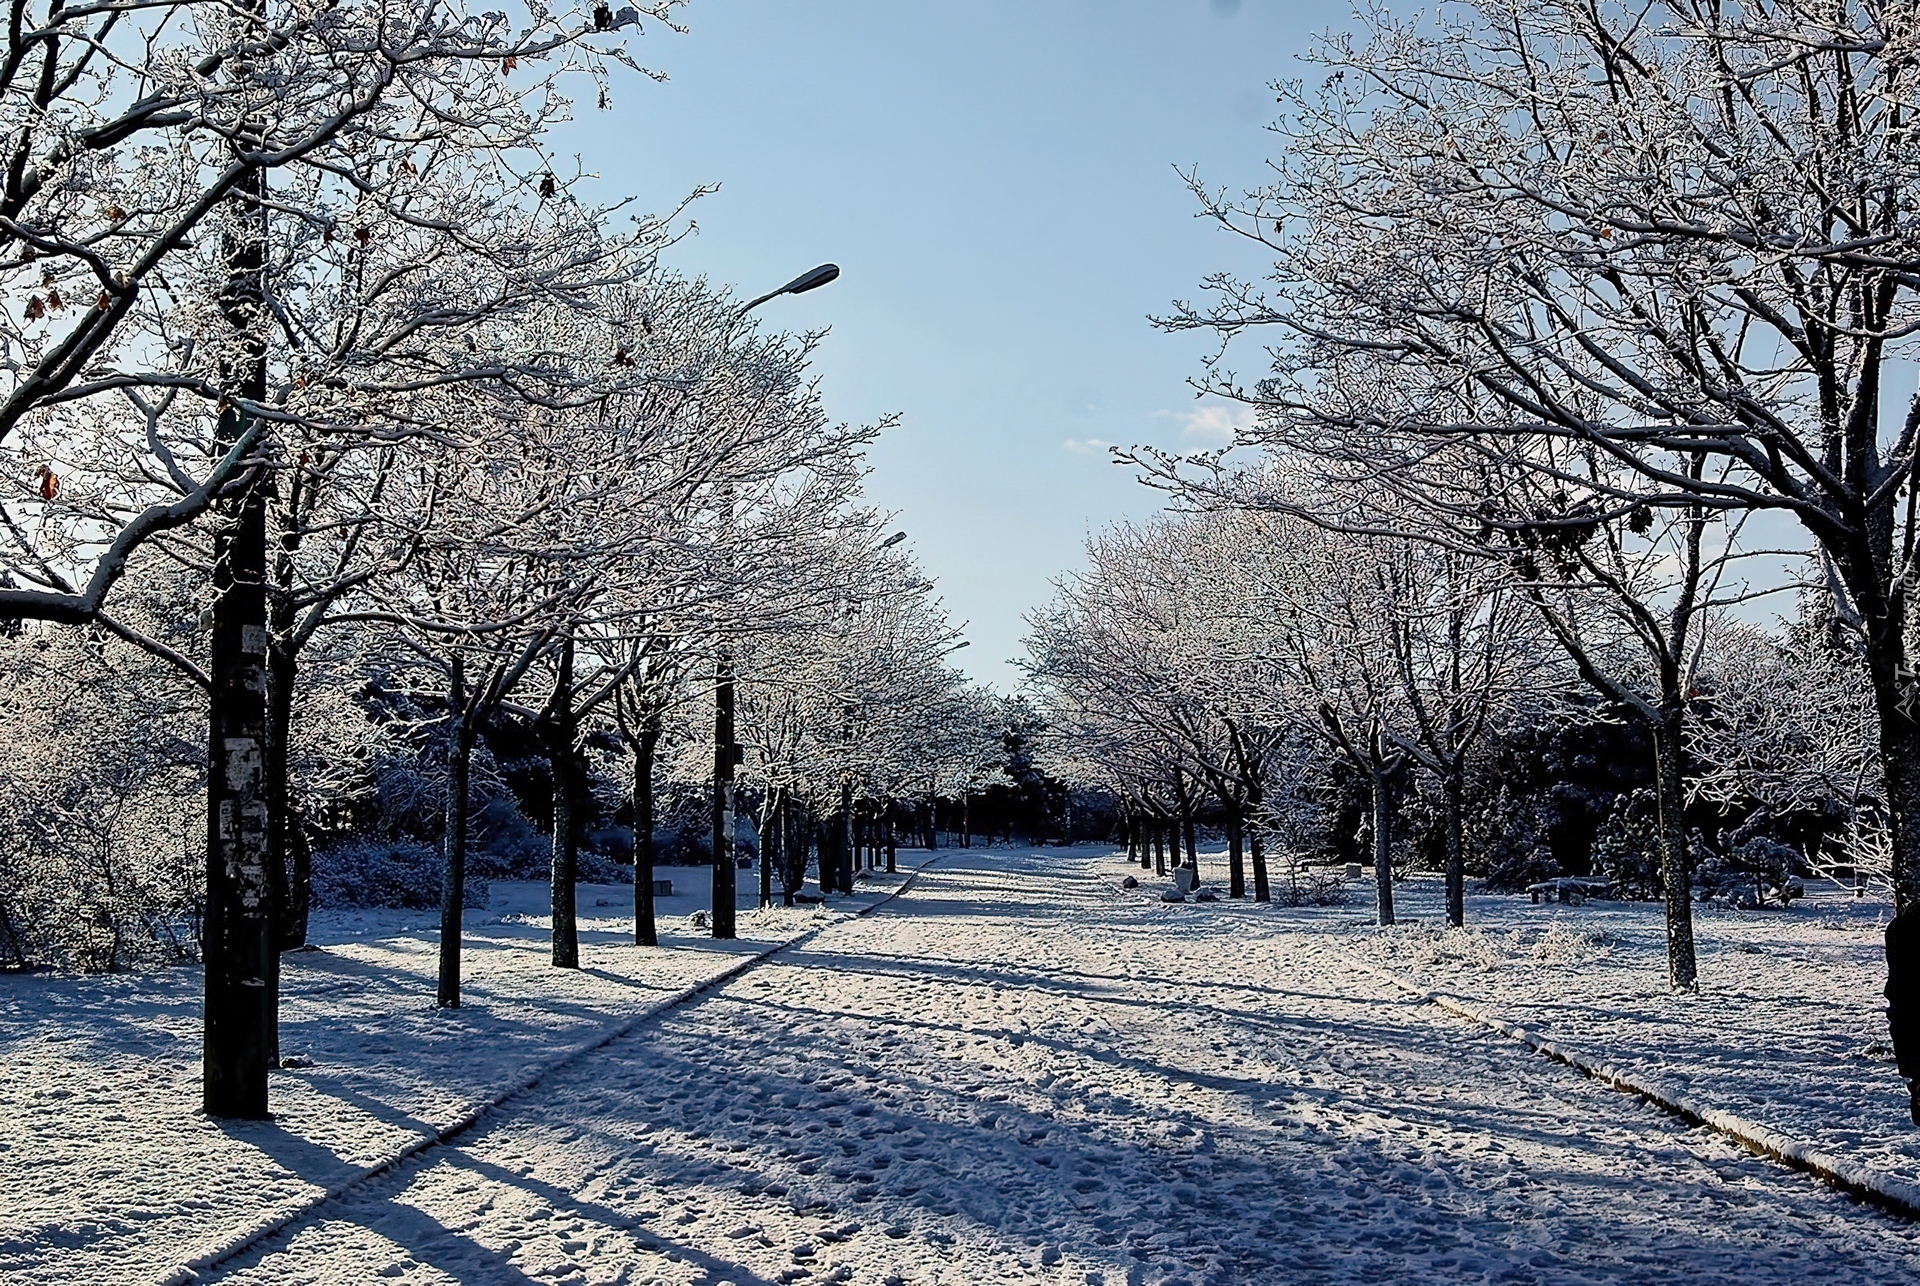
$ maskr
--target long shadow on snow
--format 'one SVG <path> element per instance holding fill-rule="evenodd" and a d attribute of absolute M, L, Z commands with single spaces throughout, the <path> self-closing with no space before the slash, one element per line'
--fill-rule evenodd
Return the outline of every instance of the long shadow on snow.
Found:
<path fill-rule="evenodd" d="M 1109 1044 L 1051 1036 L 1041 1029 L 990 1028 L 903 1017 L 888 1017 L 822 1008 L 803 1010 L 767 1001 L 729 996 L 729 1002 L 795 1015 L 837 1018 L 869 1025 L 1004 1039 L 1015 1045 L 1033 1044 L 1067 1057 L 1124 1069 L 1160 1083 L 1198 1086 L 1237 1097 L 1253 1112 L 1306 1103 L 1327 1111 L 1389 1116 L 1408 1125 L 1453 1131 L 1469 1129 L 1548 1147 L 1566 1147 L 1571 1133 L 1566 1129 L 1523 1128 L 1509 1111 L 1478 1110 L 1454 1098 L 1435 1108 L 1405 1098 L 1381 1099 L 1380 1092 L 1393 1088 L 1384 1081 L 1369 1084 L 1358 1072 L 1311 1066 L 1311 1052 L 1296 1069 L 1323 1078 L 1340 1077 L 1339 1086 L 1314 1086 L 1256 1076 L 1233 1076 L 1198 1071 L 1120 1051 Z M 1221 1010 L 1221 1023 L 1263 1029 L 1280 1036 L 1298 1038 L 1308 1031 L 1339 1039 L 1348 1049 L 1366 1044 L 1363 1054 L 1396 1056 L 1403 1063 L 1417 1056 L 1404 1048 L 1407 1029 L 1382 1023 L 1282 1018 Z M 1460 1037 L 1497 1059 L 1525 1063 L 1537 1057 L 1476 1032 L 1463 1031 Z M 1583 1093 L 1593 1087 L 1572 1073 L 1546 1066 L 1543 1070 L 1561 1075 L 1568 1093 Z M 1432 1058 L 1428 1051 L 1419 1051 L 1417 1057 Z"/>
<path fill-rule="evenodd" d="M 808 1204 L 881 1213 L 904 1207 L 941 1221 L 961 1215 L 983 1241 L 1000 1241 L 1021 1227 L 1111 1247 L 1132 1241 L 1118 1262 L 1204 1258 L 1208 1275 L 1221 1281 L 1285 1263 L 1294 1273 L 1323 1270 L 1359 1253 L 1388 1265 L 1407 1261 L 1390 1247 L 1371 1248 L 1383 1203 L 1395 1227 L 1432 1222 L 1432 1195 L 1403 1177 L 1409 1163 L 1375 1138 L 1350 1136 L 1316 1146 L 1272 1139 L 1255 1148 L 1229 1140 L 1229 1157 L 1121 1137 L 1105 1126 L 1133 1122 L 1134 1116 L 1076 1119 L 1051 1110 L 994 1102 L 991 1121 L 963 1119 L 981 1105 L 970 1095 L 903 1074 L 888 1087 L 907 1109 L 861 1094 L 860 1078 L 887 1078 L 887 1049 L 835 1049 L 794 1028 L 798 1022 L 852 1023 L 876 1032 L 883 1023 L 982 1034 L 962 1025 L 889 1020 L 818 1007 L 768 1005 L 721 992 L 722 1003 L 676 1014 L 660 1029 L 645 1029 L 570 1068 L 542 1100 L 524 1099 L 463 1144 L 551 1113 L 644 1173 L 659 1173 L 672 1189 L 730 1187 L 748 1201 L 774 1189 L 811 1192 Z M 1520 1243 L 1506 1249 L 1530 1269 L 1605 1269 L 1590 1256 L 1613 1240 L 1610 1215 L 1651 1194 L 1687 1199 L 1692 1189 L 1646 1173 L 1616 1176 L 1534 1166 L 1531 1173 L 1575 1207 L 1566 1254 Z M 1300 1218 L 1339 1185 L 1363 1191 L 1369 1215 L 1357 1228 Z M 466 1240 L 413 1212 L 405 1239 L 454 1271 Z M 1558 1107 L 1531 1104 L 1517 1114 L 1537 1118 L 1525 1131 L 1575 1153 L 1594 1149 L 1577 1124 L 1547 1128 Z M 1450 1112 L 1426 1114 L 1433 1123 L 1515 1137 L 1516 1112 L 1492 1108 L 1465 1118 L 1456 1103 Z M 559 1204 L 560 1190 L 454 1149 L 425 1159 L 491 1167 L 488 1176 Z M 787 1011 L 788 1022 L 759 1026 L 721 1022 L 732 1003 Z M 661 1157 L 659 1126 L 693 1152 L 734 1145 L 733 1164 L 696 1155 Z M 1174 1207 L 1186 1241 L 1180 1248 L 1145 1247 L 1143 1229 L 1162 1233 Z M 1192 1081 L 1192 1072 L 1135 1059 L 1131 1069 L 1162 1084 Z M 632 1215 L 566 1198 L 581 1215 L 631 1226 Z M 831 981 L 853 958 L 802 952 Z M 1770 1251 L 1744 1242 L 1723 1249 L 1749 1265 Z M 916 970 L 865 969 L 866 973 L 910 983 Z M 1613 1275 L 1635 1278 L 1645 1266 L 1620 1260 Z M 1424 1238 L 1423 1253 L 1445 1252 L 1452 1241 Z M 490 1277 L 460 1280 L 521 1280 L 510 1264 Z M 1065 1226 L 1032 1223 L 1032 1213 L 1065 1217 Z M 335 1208 L 335 1217 L 359 1213 L 360 1197 Z M 993 979 L 994 971 L 951 968 L 955 974 Z M 1387 1110 L 1406 1118 L 1409 1104 L 1396 1100 Z M 1161 1102 L 1152 1113 L 1188 1116 Z M 1267 1246 L 1244 1245 L 1250 1231 Z"/>
<path fill-rule="evenodd" d="M 1432 1225 L 1438 1211 L 1421 1174 L 1408 1177 L 1409 1155 L 1384 1150 L 1381 1139 L 1348 1135 L 1309 1147 L 1270 1140 L 1283 1155 L 1265 1156 L 1237 1145 L 1218 1156 L 1148 1145 L 1101 1130 L 1100 1122 L 996 1102 L 990 1125 L 939 1114 L 943 1106 L 957 1117 L 977 1102 L 965 1094 L 915 1081 L 900 1087 L 922 1110 L 903 1111 L 868 1098 L 866 1117 L 847 1118 L 857 1078 L 884 1071 L 884 1061 L 827 1053 L 812 1036 L 713 1039 L 707 1028 L 640 1049 L 623 1040 L 608 1056 L 626 1063 L 631 1089 L 662 1084 L 708 1088 L 679 1098 L 685 1120 L 669 1124 L 650 1104 L 645 1111 L 655 1125 L 668 1124 L 688 1140 L 722 1140 L 739 1148 L 756 1176 L 795 1189 L 810 1188 L 841 1209 L 882 1211 L 904 1204 L 935 1215 L 963 1214 L 986 1239 L 1028 1232 L 1112 1245 L 1114 1226 L 1164 1232 L 1165 1205 L 1179 1204 L 1178 1225 L 1191 1231 L 1187 1248 L 1215 1256 L 1214 1270 L 1272 1268 L 1276 1251 L 1231 1246 L 1253 1228 L 1271 1245 L 1284 1246 L 1289 1268 L 1301 1269 L 1343 1238 L 1355 1244 L 1372 1241 L 1383 1202 L 1397 1227 Z M 1540 1251 L 1527 1236 L 1505 1248 L 1517 1264 L 1542 1267 L 1541 1256 L 1570 1270 L 1603 1267 L 1621 1214 L 1652 1195 L 1676 1202 L 1695 1200 L 1694 1175 L 1681 1166 L 1672 1181 L 1628 1166 L 1628 1173 L 1532 1164 L 1530 1182 L 1547 1185 L 1571 1209 L 1564 1234 L 1568 1251 Z M 1614 1157 L 1617 1145 L 1589 1141 L 1583 1121 L 1560 1122 L 1553 1104 L 1526 1105 L 1517 1114 L 1537 1119 L 1526 1131 L 1569 1153 Z M 1365 1226 L 1347 1230 L 1339 1216 L 1301 1223 L 1333 1185 L 1363 1188 L 1369 1211 Z M 545 1108 L 572 1124 L 592 1120 L 599 1104 L 623 1101 L 622 1086 L 567 1089 Z M 1427 1114 L 1428 1121 L 1518 1138 L 1513 1108 L 1488 1109 L 1463 1120 L 1461 1112 Z M 715 1162 L 677 1161 L 675 1183 L 706 1185 L 740 1181 L 740 1170 Z M 795 1098 L 795 1121 L 821 1124 L 820 1133 L 780 1141 L 763 1119 L 774 1106 Z M 748 1066 L 790 1061 L 816 1073 L 752 1076 L 750 1093 L 721 1073 Z M 1771 1250 L 1731 1239 L 1710 1250 L 1732 1263 L 1751 1265 Z M 900 1151 L 886 1175 L 860 1179 L 858 1159 L 887 1146 Z M 1122 1189 L 1073 1190 L 1070 1176 L 1117 1175 Z M 1026 1212 L 1073 1212 L 1065 1229 L 1022 1220 Z M 800 1174 L 797 1165 L 824 1158 L 837 1142 L 848 1160 Z M 1638 1281 L 1645 1266 L 1623 1260 L 1603 1274 Z M 681 1040 L 706 1040 L 698 1058 L 684 1057 L 666 1047 Z M 624 1140 L 617 1128 L 594 1127 L 617 1153 Z M 1383 1128 L 1374 1110 L 1358 1104 L 1369 1134 Z M 1564 1073 L 1571 1094 L 1602 1092 Z M 922 1181 L 931 1172 L 952 1182 L 945 1192 Z M 1278 1194 L 1280 1200 L 1247 1198 L 1247 1190 Z M 823 1069 L 836 1077 L 824 1092 L 818 1084 Z M 744 1110 L 749 1119 L 734 1121 L 727 1108 Z M 1451 1243 L 1443 1236 L 1433 1243 L 1435 1254 Z"/>
<path fill-rule="evenodd" d="M 923 956 L 895 955 L 846 956 L 831 952 L 799 950 L 782 957 L 793 963 L 810 963 L 875 976 L 940 976 L 971 985 L 1015 991 L 1033 991 L 1160 1010 L 1167 1008 L 1166 1000 L 1115 997 L 1109 990 L 1054 984 L 1053 979 L 1063 977 L 1123 983 L 1132 988 L 1188 988 L 1227 991 L 1255 997 L 1271 998 L 1290 996 L 1303 1000 L 1345 1003 L 1376 1002 L 1376 997 L 1311 991 L 1297 988 L 1270 988 L 1164 976 L 1104 977 L 1029 965 L 1004 965 L 970 966 Z M 1224 1014 L 1244 1012 L 1228 1008 L 1185 1004 L 1180 1007 Z M 1371 979 L 1356 979 L 1372 987 Z M 885 967 L 898 960 L 898 968 Z M 1399 1000 L 1398 995 L 1379 999 Z"/>
<path fill-rule="evenodd" d="M 536 1281 L 513 1263 L 509 1253 L 486 1246 L 400 1199 L 413 1179 L 434 1166 L 445 1165 L 470 1171 L 500 1186 L 523 1192 L 610 1229 L 631 1229 L 643 1247 L 664 1251 L 699 1266 L 711 1281 L 732 1281 L 742 1286 L 776 1286 L 746 1268 L 665 1236 L 631 1213 L 589 1201 L 565 1189 L 450 1147 L 433 1151 L 339 1200 L 322 1206 L 318 1214 L 325 1220 L 346 1220 L 405 1249 L 412 1258 L 468 1286 L 533 1286 Z M 276 1253 L 294 1255 L 290 1244 L 307 1221 L 302 1221 L 195 1279 L 216 1282 L 252 1268 Z M 283 1132 L 283 1139 L 270 1149 L 284 1158 L 307 1155 L 311 1169 L 324 1169 L 329 1154 Z M 244 1123 L 232 1131 L 258 1147 L 275 1127 L 259 1123 Z M 303 1276 L 297 1270 L 278 1273 L 277 1280 L 335 1283 L 333 1277 Z"/>

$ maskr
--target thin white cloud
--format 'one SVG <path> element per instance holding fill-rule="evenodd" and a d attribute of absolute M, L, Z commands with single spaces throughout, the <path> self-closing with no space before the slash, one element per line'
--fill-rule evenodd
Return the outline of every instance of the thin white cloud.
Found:
<path fill-rule="evenodd" d="M 1067 451 L 1082 455 L 1105 455 L 1114 444 L 1099 438 L 1090 437 L 1083 439 L 1066 439 L 1062 445 Z"/>
<path fill-rule="evenodd" d="M 1255 418 L 1252 409 L 1243 405 L 1223 403 L 1206 403 L 1186 411 L 1161 411 L 1157 415 L 1177 421 L 1184 437 L 1215 445 L 1225 445 L 1233 442 L 1238 431 L 1251 427 Z"/>

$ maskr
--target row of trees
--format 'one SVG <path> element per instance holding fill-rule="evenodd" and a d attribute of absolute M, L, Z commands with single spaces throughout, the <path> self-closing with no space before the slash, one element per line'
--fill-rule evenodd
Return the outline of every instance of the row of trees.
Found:
<path fill-rule="evenodd" d="M 1704 594 L 1687 622 L 1693 644 L 1680 665 L 1679 783 L 1662 775 L 1674 756 L 1628 698 L 1659 682 L 1662 659 L 1636 627 L 1648 603 L 1602 593 L 1602 572 L 1624 587 L 1634 567 L 1661 565 L 1654 533 L 1595 558 L 1593 575 L 1522 579 L 1505 564 L 1399 537 L 1356 535 L 1285 513 L 1246 509 L 1179 514 L 1112 528 L 1088 542 L 1088 569 L 1059 580 L 1054 602 L 1031 618 L 1029 671 L 1047 719 L 1049 763 L 1067 778 L 1119 797 L 1136 857 L 1153 866 L 1155 849 L 1194 861 L 1196 823 L 1216 822 L 1226 837 L 1229 895 L 1271 899 L 1275 855 L 1285 864 L 1288 899 L 1310 890 L 1303 868 L 1359 856 L 1373 864 L 1381 923 L 1393 923 L 1393 876 L 1422 861 L 1445 872 L 1449 922 L 1464 922 L 1464 877 L 1476 873 L 1507 889 L 1556 875 L 1608 874 L 1623 888 L 1668 897 L 1674 975 L 1692 975 L 1691 901 L 1699 890 L 1762 902 L 1788 896 L 1795 873 L 1809 870 L 1890 884 L 1864 675 L 1821 595 L 1803 594 L 1788 628 L 1769 632 L 1745 621 L 1746 592 Z"/>
<path fill-rule="evenodd" d="M 440 1003 L 458 1005 L 467 865 L 520 769 L 498 752 L 510 742 L 543 761 L 555 966 L 580 963 L 573 897 L 584 832 L 615 759 L 624 762 L 639 941 L 651 943 L 654 789 L 660 757 L 701 760 L 711 785 L 715 934 L 732 936 L 737 808 L 750 803 L 793 892 L 812 836 L 825 887 L 849 888 L 856 816 L 894 817 L 893 801 L 962 797 L 1003 761 L 1002 715 L 947 662 L 955 630 L 859 491 L 865 447 L 883 427 L 834 424 L 808 369 L 818 336 L 763 332 L 740 300 L 662 265 L 684 223 L 592 201 L 586 175 L 553 155 L 550 130 L 582 100 L 608 109 L 630 31 L 671 24 L 672 2 L 477 12 L 426 0 L 65 5 L 17 0 L 0 72 L 0 609 L 9 679 L 32 698 L 8 727 L 7 846 L 0 863 L 0 953 L 18 964 L 51 953 L 111 967 L 154 941 L 201 954 L 206 975 L 205 1108 L 216 1116 L 264 1116 L 276 1044 L 278 952 L 305 942 L 318 847 L 423 812 L 441 855 Z M 837 275 L 829 265 L 773 293 L 812 289 Z"/>
<path fill-rule="evenodd" d="M 1902 5 L 1667 1 L 1638 6 L 1474 0 L 1405 23 L 1377 13 L 1318 48 L 1319 80 L 1281 84 L 1270 182 L 1238 196 L 1191 182 L 1205 212 L 1272 261 L 1264 283 L 1219 274 L 1164 324 L 1222 337 L 1201 385 L 1256 410 L 1236 445 L 1260 457 L 1125 455 L 1192 507 L 1288 515 L 1359 542 L 1386 542 L 1445 583 L 1489 583 L 1474 623 L 1514 608 L 1605 708 L 1631 721 L 1652 751 L 1674 985 L 1692 986 L 1686 794 L 1738 782 L 1790 795 L 1814 777 L 1793 767 L 1810 741 L 1826 783 L 1840 789 L 1861 852 L 1878 848 L 1901 925 L 1920 899 L 1920 749 L 1908 590 L 1914 564 L 1920 404 L 1897 394 L 1912 340 L 1920 250 L 1913 121 L 1920 18 Z M 1775 647 L 1715 642 L 1724 614 L 1794 580 L 1809 553 L 1822 603 Z M 1373 724 L 1332 703 L 1319 722 L 1355 762 L 1406 754 L 1444 775 L 1440 743 L 1419 731 L 1368 750 Z M 1744 668 L 1759 706 L 1751 718 L 1696 732 L 1704 670 Z M 1251 379 L 1235 374 L 1236 338 L 1264 336 Z M 1903 1072 L 1920 1068 L 1904 1019 L 1894 1027 Z M 1767 702 L 1792 704 L 1802 718 L 1768 720 Z"/>

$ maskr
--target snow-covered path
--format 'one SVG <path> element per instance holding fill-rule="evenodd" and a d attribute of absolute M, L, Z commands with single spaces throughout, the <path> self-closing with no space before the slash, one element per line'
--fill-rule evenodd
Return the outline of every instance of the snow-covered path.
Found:
<path fill-rule="evenodd" d="M 1285 916 L 1179 914 L 1113 889 L 1114 866 L 1088 857 L 973 851 L 949 854 L 885 912 L 837 925 L 711 995 L 588 1056 L 458 1140 L 341 1199 L 209 1277 L 226 1282 L 895 1282 L 1736 1281 L 1909 1282 L 1920 1278 L 1920 1232 L 1388 989 L 1349 966 L 1326 933 L 1303 932 Z"/>

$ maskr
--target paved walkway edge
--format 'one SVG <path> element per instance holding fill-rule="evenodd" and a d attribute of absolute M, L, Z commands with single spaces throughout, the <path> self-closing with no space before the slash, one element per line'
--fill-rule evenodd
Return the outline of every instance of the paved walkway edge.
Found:
<path fill-rule="evenodd" d="M 1571 1067 L 1615 1089 L 1637 1095 L 1689 1123 L 1710 1128 L 1754 1152 L 1810 1174 L 1866 1202 L 1910 1219 L 1920 1219 L 1920 1187 L 1822 1150 L 1810 1144 L 1616 1068 L 1593 1057 L 1567 1047 L 1454 996 L 1429 989 L 1395 973 L 1341 952 L 1351 966 L 1416 996 L 1419 1000 L 1510 1037 L 1541 1055 Z"/>
<path fill-rule="evenodd" d="M 215 1246 L 168 1268 L 156 1281 L 156 1286 L 183 1286 L 305 1218 L 324 1205 L 396 1169 L 425 1152 L 447 1144 L 473 1129 L 486 1114 L 528 1091 L 560 1069 L 632 1032 L 636 1028 L 733 980 L 776 955 L 803 944 L 842 921 L 835 921 L 808 929 L 772 945 L 701 982 L 689 986 L 567 1048 L 543 1064 L 492 1091 L 449 1124 L 417 1138 L 337 1184 L 273 1214 Z M 867 916 L 903 894 L 941 855 L 935 854 L 913 869 L 899 886 L 881 898 L 855 912 L 855 916 Z"/>

